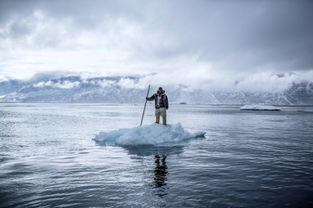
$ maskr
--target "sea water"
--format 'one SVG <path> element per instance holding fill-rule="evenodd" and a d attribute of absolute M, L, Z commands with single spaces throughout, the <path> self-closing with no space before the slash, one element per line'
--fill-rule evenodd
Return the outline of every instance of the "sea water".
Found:
<path fill-rule="evenodd" d="M 267 112 L 239 111 L 240 106 L 178 105 L 171 105 L 168 114 L 168 123 L 172 125 L 180 124 L 184 131 L 205 131 L 205 137 L 185 140 L 174 145 L 133 145 L 105 144 L 95 141 L 96 137 L 106 132 L 113 132 L 120 129 L 130 129 L 139 127 L 143 105 L 85 104 L 16 104 L 0 103 L 0 207 L 274 207 L 313 207 L 313 106 L 280 106 L 281 111 Z M 153 105 L 148 105 L 143 125 L 154 125 Z"/>

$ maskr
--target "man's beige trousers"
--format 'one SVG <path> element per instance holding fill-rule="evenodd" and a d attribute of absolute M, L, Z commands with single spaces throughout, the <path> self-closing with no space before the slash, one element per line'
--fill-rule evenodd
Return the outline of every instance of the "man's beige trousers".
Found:
<path fill-rule="evenodd" d="M 162 118 L 163 123 L 164 125 L 168 124 L 166 122 L 166 108 L 160 108 L 155 110 L 156 123 L 159 123 L 160 121 L 160 115 Z"/>

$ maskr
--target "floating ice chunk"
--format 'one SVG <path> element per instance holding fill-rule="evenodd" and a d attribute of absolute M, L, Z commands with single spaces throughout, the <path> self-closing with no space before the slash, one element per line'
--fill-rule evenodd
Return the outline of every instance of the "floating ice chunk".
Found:
<path fill-rule="evenodd" d="M 144 145 L 167 146 L 175 146 L 180 144 L 187 140 L 194 138 L 201 137 L 205 136 L 205 132 L 193 132 L 185 130 L 180 123 L 173 125 L 166 125 L 166 126 L 158 124 L 154 124 L 141 126 L 133 128 L 128 128 L 116 130 L 108 132 L 100 132 L 93 140 L 100 143 L 107 145 L 129 146 Z"/>
<path fill-rule="evenodd" d="M 259 104 L 257 105 L 245 105 L 240 108 L 240 110 L 247 110 L 262 111 L 280 111 L 281 109 L 277 107 L 264 105 L 263 104 Z"/>

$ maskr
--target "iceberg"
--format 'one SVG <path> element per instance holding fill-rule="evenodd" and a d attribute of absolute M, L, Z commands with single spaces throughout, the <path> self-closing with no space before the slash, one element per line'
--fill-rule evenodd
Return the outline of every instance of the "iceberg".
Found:
<path fill-rule="evenodd" d="M 98 143 L 106 145 L 115 146 L 135 146 L 142 145 L 165 146 L 178 146 L 190 139 L 201 137 L 204 137 L 205 132 L 194 132 L 189 130 L 185 130 L 180 123 L 176 124 L 163 126 L 165 125 L 155 124 L 147 125 L 131 128 L 127 128 L 106 132 L 101 132 L 95 136 L 94 140 Z"/>
<path fill-rule="evenodd" d="M 256 105 L 245 105 L 240 108 L 240 110 L 247 110 L 262 111 L 280 111 L 281 109 L 277 107 L 264 105 L 260 104 Z"/>

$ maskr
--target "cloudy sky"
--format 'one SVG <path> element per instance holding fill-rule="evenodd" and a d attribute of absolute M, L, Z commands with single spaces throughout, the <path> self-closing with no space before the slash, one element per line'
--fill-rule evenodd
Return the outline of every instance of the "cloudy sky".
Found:
<path fill-rule="evenodd" d="M 274 1 L 250 0 L 211 0 L 163 0 L 120 0 L 68 0 L 64 1 L 58 0 L 0 0 L 0 78 L 10 77 L 26 79 L 37 73 L 48 72 L 64 72 L 100 75 L 144 75 L 155 73 L 152 82 L 164 84 L 168 83 L 189 85 L 198 88 L 212 88 L 216 89 L 233 88 L 271 91 L 285 89 L 292 81 L 313 80 L 313 1 L 296 1 L 278 0 Z"/>

